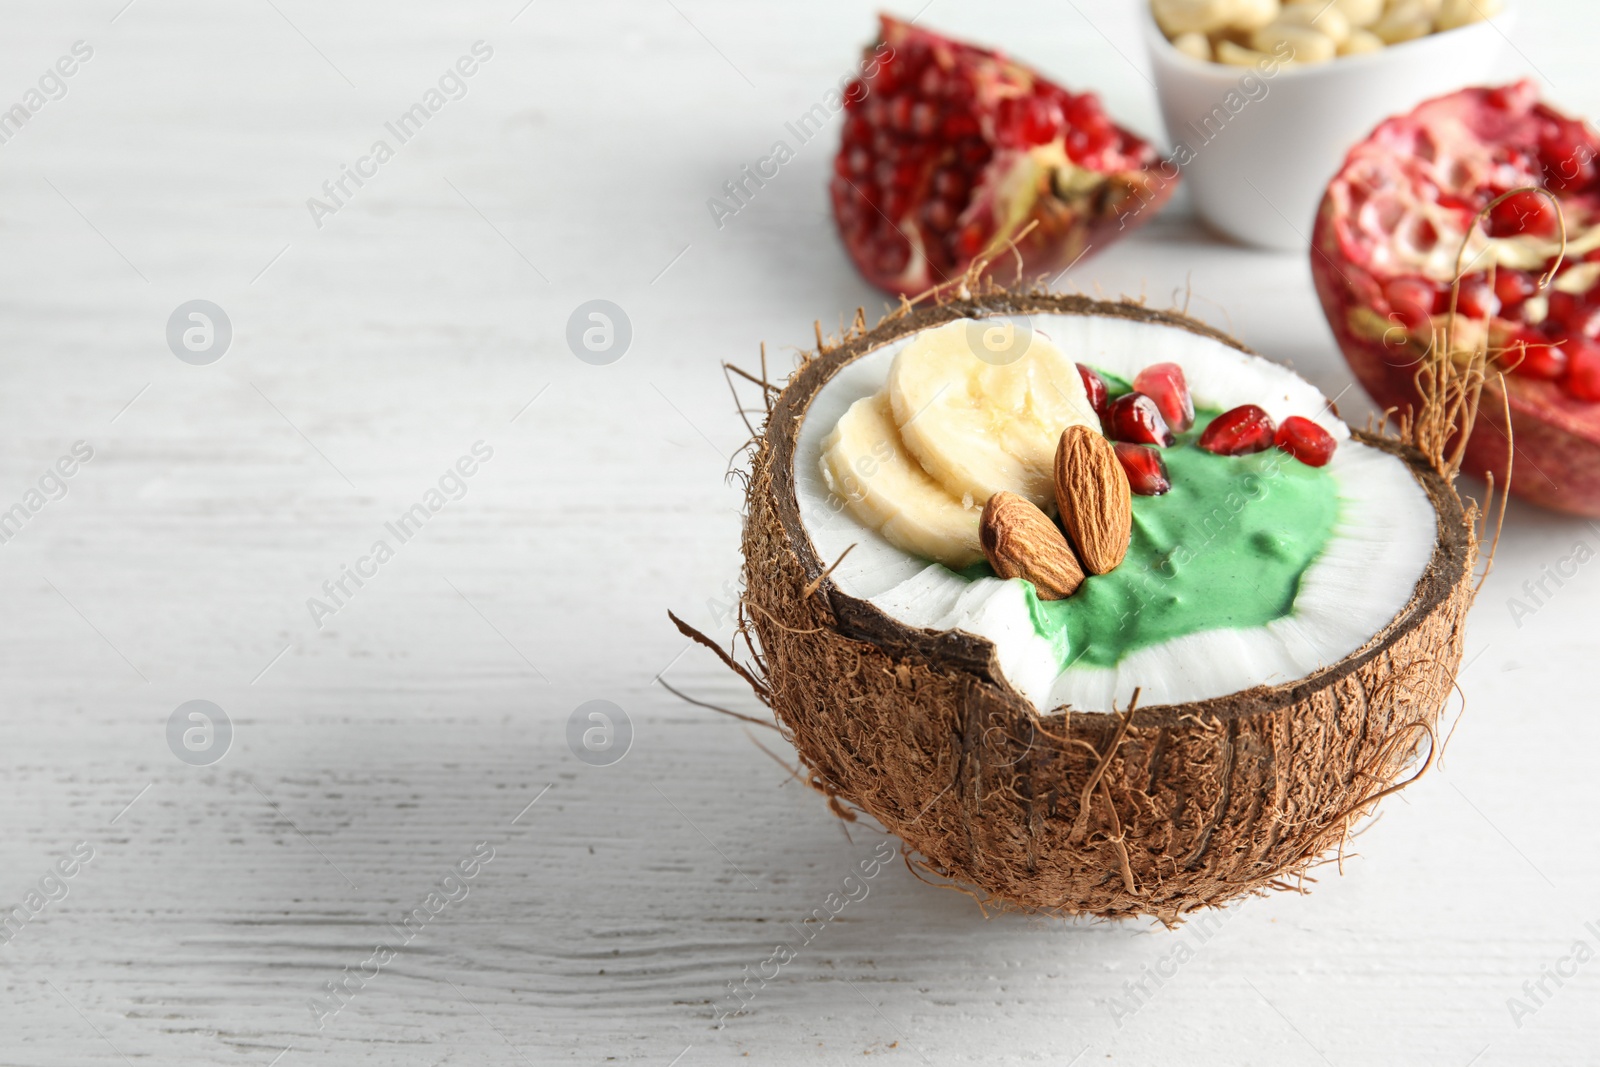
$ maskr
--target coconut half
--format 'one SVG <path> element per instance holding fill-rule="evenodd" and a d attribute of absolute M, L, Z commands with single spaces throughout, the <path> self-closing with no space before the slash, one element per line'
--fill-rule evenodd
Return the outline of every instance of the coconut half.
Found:
<path fill-rule="evenodd" d="M 744 619 L 760 646 L 754 670 L 732 663 L 771 707 L 818 788 L 842 816 L 855 804 L 904 841 L 909 862 L 995 906 L 1108 917 L 1153 915 L 1171 923 L 1188 911 L 1291 882 L 1334 849 L 1432 742 L 1460 660 L 1464 617 L 1475 593 L 1476 510 L 1463 507 L 1442 457 L 1377 434 L 1355 432 L 1341 492 L 1399 504 L 1385 531 L 1399 537 L 1391 559 L 1367 577 L 1371 588 L 1330 594 L 1361 622 L 1300 659 L 1242 656 L 1239 673 L 1194 664 L 1185 648 L 1170 648 L 1079 692 L 1025 663 L 1027 642 L 1002 581 L 972 610 L 945 618 L 927 610 L 926 566 L 882 541 L 843 529 L 810 507 L 818 475 L 818 442 L 859 392 L 882 378 L 877 366 L 909 336 L 957 319 L 1025 316 L 1073 358 L 1117 373 L 1166 358 L 1237 369 L 1230 379 L 1190 372 L 1197 401 L 1262 404 L 1276 416 L 1302 413 L 1347 436 L 1315 389 L 1200 322 L 1135 304 L 993 289 L 980 295 L 897 312 L 869 331 L 861 317 L 842 342 L 811 352 L 781 392 L 771 386 L 767 424 L 754 443 L 744 535 Z M 1162 696 L 1127 711 L 1134 686 Z M 1086 336 L 1104 340 L 1103 352 L 1074 351 Z M 1349 586 L 1342 571 L 1329 584 Z"/>

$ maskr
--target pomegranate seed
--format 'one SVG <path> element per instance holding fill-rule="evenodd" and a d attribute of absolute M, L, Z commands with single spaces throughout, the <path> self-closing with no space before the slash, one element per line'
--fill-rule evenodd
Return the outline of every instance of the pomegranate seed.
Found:
<path fill-rule="evenodd" d="M 1410 334 L 1424 333 L 1431 328 L 1432 319 L 1430 315 L 1414 304 L 1393 305 L 1390 318 Z M 1398 336 L 1391 341 L 1386 331 L 1385 343 L 1403 347 L 1409 342 Z"/>
<path fill-rule="evenodd" d="M 1545 237 L 1555 235 L 1558 230 L 1558 218 L 1555 209 L 1545 195 L 1528 190 L 1523 190 L 1512 194 L 1489 212 L 1484 225 L 1490 237 L 1499 238 L 1527 235 Z"/>
<path fill-rule="evenodd" d="M 1536 329 L 1524 328 L 1516 331 L 1507 339 L 1506 350 L 1501 358 L 1511 373 L 1525 377 L 1550 380 L 1560 379 L 1567 370 L 1568 358 L 1564 341 L 1555 341 Z"/>
<path fill-rule="evenodd" d="M 1313 467 L 1322 467 L 1328 463 L 1336 448 L 1336 442 L 1332 435 L 1312 420 L 1299 416 L 1288 416 L 1276 431 L 1274 442 L 1277 447 L 1303 463 Z"/>
<path fill-rule="evenodd" d="M 909 202 L 909 197 L 903 188 L 896 186 L 888 189 L 882 199 L 881 206 L 885 215 L 892 220 L 898 220 L 902 219 Z"/>
<path fill-rule="evenodd" d="M 955 141 L 978 134 L 980 130 L 977 120 L 967 112 L 956 112 L 945 117 L 941 129 L 941 134 L 946 140 Z"/>
<path fill-rule="evenodd" d="M 880 64 L 877 74 L 872 80 L 872 88 L 884 95 L 892 94 L 900 86 L 905 68 L 898 55 L 894 55 Z"/>
<path fill-rule="evenodd" d="M 1002 144 L 1029 147 L 1054 141 L 1061 122 L 1060 111 L 1053 101 L 1036 96 L 1007 98 L 1000 102 L 996 120 L 996 136 Z"/>
<path fill-rule="evenodd" d="M 1083 130 L 1077 129 L 1068 130 L 1065 140 L 1065 148 L 1070 159 L 1073 163 L 1081 165 L 1085 162 L 1090 153 L 1089 140 L 1087 135 Z"/>
<path fill-rule="evenodd" d="M 1568 350 L 1568 367 L 1563 384 L 1568 395 L 1575 399 L 1588 402 L 1600 401 L 1600 345 L 1590 340 L 1574 340 L 1565 346 Z"/>
<path fill-rule="evenodd" d="M 895 98 L 890 105 L 888 117 L 889 123 L 895 130 L 904 131 L 910 127 L 913 101 L 909 95 L 902 95 Z"/>
<path fill-rule="evenodd" d="M 945 167 L 934 173 L 932 184 L 932 188 L 935 194 L 942 198 L 963 200 L 968 189 L 967 183 L 964 176 L 960 171 L 950 167 Z"/>
<path fill-rule="evenodd" d="M 1501 304 L 1494 288 L 1490 286 L 1486 275 L 1476 274 L 1463 278 L 1459 293 L 1458 308 L 1462 314 L 1475 319 L 1489 319 L 1499 312 Z"/>
<path fill-rule="evenodd" d="M 1198 442 L 1199 448 L 1221 455 L 1239 455 L 1255 453 L 1273 447 L 1276 427 L 1270 415 L 1257 405 L 1245 404 L 1234 408 L 1216 417 L 1202 432 Z"/>
<path fill-rule="evenodd" d="M 1182 369 L 1175 363 L 1165 362 L 1151 365 L 1140 371 L 1133 381 L 1133 389 L 1149 396 L 1155 401 L 1170 429 L 1175 433 L 1184 433 L 1194 424 L 1194 406 Z"/>
<path fill-rule="evenodd" d="M 1528 272 L 1503 268 L 1497 274 L 1495 282 L 1495 292 L 1505 312 L 1512 312 L 1526 300 L 1537 292 L 1537 284 L 1533 276 Z"/>
<path fill-rule="evenodd" d="M 1441 295 L 1440 290 L 1430 282 L 1418 277 L 1405 277 L 1390 280 L 1384 287 L 1385 298 L 1391 309 L 1389 318 L 1400 325 L 1408 334 L 1423 334 L 1432 329 L 1432 315 L 1438 313 Z M 1404 338 L 1395 338 L 1394 342 L 1404 346 Z"/>
<path fill-rule="evenodd" d="M 1067 136 L 1067 146 L 1068 152 L 1075 162 L 1081 163 L 1100 154 L 1117 143 L 1117 133 L 1106 126 L 1070 130 Z"/>
<path fill-rule="evenodd" d="M 1108 397 L 1108 388 L 1102 376 L 1082 363 L 1077 363 L 1077 367 L 1091 405 L 1096 414 L 1104 419 L 1107 413 Z"/>
<path fill-rule="evenodd" d="M 1555 290 L 1548 295 L 1547 321 L 1552 321 L 1570 327 L 1582 315 L 1585 305 L 1582 297 L 1565 291 Z"/>
<path fill-rule="evenodd" d="M 1540 136 L 1539 155 L 1544 168 L 1546 182 L 1550 188 L 1559 191 L 1582 191 L 1594 183 L 1596 172 L 1596 150 L 1583 123 L 1564 119 Z"/>
<path fill-rule="evenodd" d="M 1442 310 L 1439 306 L 1441 289 L 1433 283 L 1420 277 L 1405 277 L 1390 280 L 1385 287 L 1385 295 L 1392 308 L 1404 317 L 1410 309 L 1424 317 L 1430 316 Z"/>
<path fill-rule="evenodd" d="M 1035 98 L 1029 101 L 1022 117 L 1021 126 L 1021 136 L 1024 143 L 1030 145 L 1045 144 L 1054 140 L 1061 122 L 1061 114 L 1053 101 Z"/>
<path fill-rule="evenodd" d="M 1168 446 L 1175 440 L 1155 401 L 1144 393 L 1132 392 L 1111 401 L 1107 406 L 1104 421 L 1107 436 L 1114 440 L 1137 444 Z"/>
<path fill-rule="evenodd" d="M 962 229 L 957 236 L 957 247 L 962 256 L 969 259 L 977 256 L 987 244 L 987 234 L 983 226 L 977 222 L 973 222 Z"/>
<path fill-rule="evenodd" d="M 1098 99 L 1093 93 L 1087 93 L 1071 97 L 1064 110 L 1066 121 L 1075 128 L 1106 125 L 1106 120 Z"/>
<path fill-rule="evenodd" d="M 911 250 L 909 244 L 892 226 L 880 225 L 873 235 L 872 249 L 875 257 L 874 262 L 876 269 L 887 275 L 894 275 L 904 270 L 910 260 Z"/>
<path fill-rule="evenodd" d="M 1486 93 L 1486 101 L 1490 107 L 1503 112 L 1512 111 L 1521 101 L 1522 94 L 1517 85 L 1508 85 L 1489 89 Z"/>
<path fill-rule="evenodd" d="M 1158 450 L 1148 446 L 1117 441 L 1114 446 L 1117 458 L 1128 478 L 1132 492 L 1142 496 L 1158 496 L 1170 491 L 1171 483 L 1165 462 Z"/>

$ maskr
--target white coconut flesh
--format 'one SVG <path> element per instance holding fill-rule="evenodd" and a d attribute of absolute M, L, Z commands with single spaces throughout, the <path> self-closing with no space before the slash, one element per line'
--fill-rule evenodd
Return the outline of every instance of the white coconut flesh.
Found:
<path fill-rule="evenodd" d="M 1302 574 L 1290 613 L 1259 627 L 1204 629 L 1129 651 L 1111 668 L 1076 661 L 1035 629 L 1025 582 L 988 577 L 972 579 L 897 546 L 860 519 L 832 488 L 823 461 L 825 441 L 853 403 L 882 394 L 895 356 L 918 335 L 909 335 L 877 349 L 840 370 L 813 398 L 796 443 L 795 481 L 802 522 L 823 565 L 844 557 L 830 577 L 843 593 L 871 603 L 905 626 L 939 631 L 960 630 L 992 641 L 1005 679 L 1042 711 L 1066 707 L 1085 713 L 1125 709 L 1138 688 L 1141 705 L 1179 704 L 1215 698 L 1259 686 L 1287 684 L 1336 663 L 1360 648 L 1404 608 L 1432 558 L 1438 523 L 1427 495 L 1402 460 L 1356 441 L 1320 392 L 1287 368 L 1178 327 L 1112 317 L 1042 314 L 1005 317 L 1057 348 L 1067 357 L 1129 381 L 1150 363 L 1173 362 L 1182 367 L 1197 407 L 1223 411 L 1248 402 L 1262 407 L 1279 423 L 1292 414 L 1311 419 L 1333 435 L 1339 446 L 1325 469 L 1337 485 L 1337 519 L 1320 553 Z"/>

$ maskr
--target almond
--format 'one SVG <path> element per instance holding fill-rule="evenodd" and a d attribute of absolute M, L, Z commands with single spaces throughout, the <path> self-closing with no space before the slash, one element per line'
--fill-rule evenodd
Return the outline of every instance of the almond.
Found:
<path fill-rule="evenodd" d="M 1125 558 L 1131 539 L 1132 512 L 1130 484 L 1110 441 L 1089 427 L 1075 424 L 1062 433 L 1055 459 L 1055 492 L 1062 524 L 1086 569 L 1093 574 L 1104 574 L 1118 566 Z"/>
<path fill-rule="evenodd" d="M 1084 572 L 1069 543 L 1051 519 L 1032 502 L 1016 494 L 1002 491 L 991 496 L 984 508 L 980 524 L 980 543 L 991 566 L 1000 578 L 1021 578 L 1033 583 L 1040 600 L 1059 600 L 1070 596 L 1084 580 Z"/>

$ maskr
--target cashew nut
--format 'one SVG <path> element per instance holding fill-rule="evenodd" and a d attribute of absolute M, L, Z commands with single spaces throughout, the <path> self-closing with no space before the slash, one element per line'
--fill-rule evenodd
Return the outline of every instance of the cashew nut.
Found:
<path fill-rule="evenodd" d="M 1292 62 L 1280 61 L 1274 56 L 1238 45 L 1226 39 L 1218 40 L 1215 48 L 1217 61 L 1222 64 L 1240 67 L 1260 68 L 1260 64 L 1276 62 L 1283 66 L 1293 66 Z"/>
<path fill-rule="evenodd" d="M 1157 22 L 1169 38 L 1188 32 L 1209 33 L 1227 28 L 1231 23 L 1234 12 L 1238 5 L 1236 0 L 1152 0 L 1152 10 Z"/>
<path fill-rule="evenodd" d="M 1277 21 L 1305 26 L 1315 30 L 1340 44 L 1349 37 L 1352 28 L 1349 20 L 1342 11 L 1323 0 L 1298 0 L 1283 8 Z"/>
<path fill-rule="evenodd" d="M 1365 29 L 1354 29 L 1346 40 L 1339 45 L 1339 55 L 1343 56 L 1361 54 L 1380 51 L 1385 47 L 1384 41 Z"/>
<path fill-rule="evenodd" d="M 1150 0 L 1152 13 L 1164 33 L 1177 49 L 1198 60 L 1245 66 L 1271 61 L 1292 65 L 1319 64 L 1338 57 L 1376 52 L 1385 47 L 1478 22 L 1502 12 L 1505 0 Z M 1292 50 L 1290 60 L 1277 58 Z"/>
<path fill-rule="evenodd" d="M 1281 8 L 1280 0 L 1234 0 L 1233 9 L 1229 23 L 1232 29 L 1244 31 L 1254 30 L 1273 22 L 1279 17 Z"/>
<path fill-rule="evenodd" d="M 1432 32 L 1431 16 L 1427 13 L 1419 0 L 1402 0 L 1401 4 L 1392 4 L 1380 18 L 1369 27 L 1370 31 L 1387 45 L 1398 44 L 1425 36 Z"/>
<path fill-rule="evenodd" d="M 1178 50 L 1202 62 L 1213 62 L 1213 54 L 1209 39 L 1205 34 L 1197 32 L 1191 32 L 1178 35 L 1172 42 Z"/>
<path fill-rule="evenodd" d="M 1503 7 L 1501 0 L 1445 0 L 1435 20 L 1436 29 L 1441 31 L 1457 28 L 1490 18 L 1500 13 Z"/>
<path fill-rule="evenodd" d="M 1251 38 L 1252 47 L 1262 52 L 1281 54 L 1282 46 L 1286 44 L 1291 51 L 1293 62 L 1300 64 L 1315 64 L 1332 60 L 1337 55 L 1337 45 L 1332 38 L 1309 27 L 1289 22 L 1278 21 L 1256 31 Z"/>
<path fill-rule="evenodd" d="M 1384 0 L 1333 0 L 1334 6 L 1344 14 L 1352 27 L 1366 27 L 1379 18 L 1384 9 Z"/>

